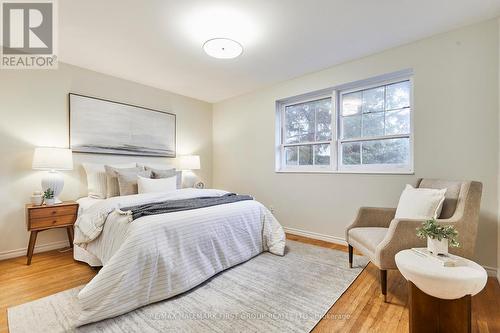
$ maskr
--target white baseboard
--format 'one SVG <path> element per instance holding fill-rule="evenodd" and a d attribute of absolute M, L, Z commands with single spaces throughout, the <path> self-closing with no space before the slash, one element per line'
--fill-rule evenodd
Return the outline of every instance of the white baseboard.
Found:
<path fill-rule="evenodd" d="M 314 239 L 321 240 L 333 243 L 342 245 L 347 246 L 347 243 L 343 237 L 340 237 L 322 234 L 294 228 L 287 227 L 283 227 L 284 231 L 291 234 L 295 235 L 302 236 Z"/>
<path fill-rule="evenodd" d="M 38 245 L 36 245 L 34 249 L 34 253 L 44 252 L 57 249 L 64 248 L 69 246 L 69 244 L 67 240 L 63 240 L 65 241 L 60 241 L 54 242 Z M 19 248 L 21 249 L 10 250 L 2 252 L 0 252 L 0 260 L 4 260 L 6 259 L 18 257 L 25 256 L 27 251 L 27 248 Z"/>
<path fill-rule="evenodd" d="M 497 277 L 498 279 L 497 271 L 499 270 L 495 267 L 494 267 L 482 265 L 482 266 L 486 271 L 489 277 Z"/>
<path fill-rule="evenodd" d="M 321 240 L 333 243 L 347 246 L 347 243 L 343 237 L 340 237 L 322 234 L 294 228 L 287 227 L 283 227 L 286 233 L 289 233 L 295 235 L 302 236 L 314 239 Z M 500 271 L 496 267 L 486 266 L 482 265 L 485 270 L 490 277 L 497 277 L 500 284 Z"/>

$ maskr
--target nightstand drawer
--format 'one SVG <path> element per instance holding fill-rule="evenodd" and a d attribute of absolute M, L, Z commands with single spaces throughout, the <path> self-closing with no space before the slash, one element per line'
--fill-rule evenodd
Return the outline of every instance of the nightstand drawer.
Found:
<path fill-rule="evenodd" d="M 43 218 L 47 218 L 57 216 L 69 215 L 73 215 L 77 213 L 77 205 L 70 205 L 66 206 L 57 206 L 49 207 L 45 206 L 42 208 L 32 209 L 30 212 L 30 218 L 34 219 Z"/>
<path fill-rule="evenodd" d="M 29 229 L 51 228 L 52 227 L 64 225 L 70 225 L 74 223 L 76 219 L 76 215 L 61 215 L 63 216 L 58 216 L 38 218 L 33 218 L 30 220 L 30 224 Z"/>

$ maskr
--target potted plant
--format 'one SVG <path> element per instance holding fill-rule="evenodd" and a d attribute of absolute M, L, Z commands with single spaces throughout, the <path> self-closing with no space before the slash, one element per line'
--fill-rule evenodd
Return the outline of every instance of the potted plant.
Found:
<path fill-rule="evenodd" d="M 44 203 L 47 205 L 54 205 L 55 201 L 54 196 L 54 191 L 50 188 L 46 189 L 43 194 Z"/>
<path fill-rule="evenodd" d="M 448 254 L 448 246 L 455 247 L 459 247 L 459 242 L 457 241 L 458 233 L 454 226 L 449 225 L 445 226 L 440 226 L 434 218 L 423 223 L 421 227 L 417 228 L 417 236 L 420 238 L 427 238 L 427 250 L 435 255 L 444 254 Z"/>

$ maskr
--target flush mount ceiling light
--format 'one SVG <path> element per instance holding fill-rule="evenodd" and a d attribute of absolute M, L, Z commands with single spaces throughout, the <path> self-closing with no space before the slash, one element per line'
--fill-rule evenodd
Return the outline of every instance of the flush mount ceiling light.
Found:
<path fill-rule="evenodd" d="M 241 44 L 231 39 L 225 38 L 215 38 L 209 40 L 204 43 L 203 48 L 206 53 L 210 56 L 220 59 L 230 59 L 238 57 L 243 52 L 243 48 Z"/>

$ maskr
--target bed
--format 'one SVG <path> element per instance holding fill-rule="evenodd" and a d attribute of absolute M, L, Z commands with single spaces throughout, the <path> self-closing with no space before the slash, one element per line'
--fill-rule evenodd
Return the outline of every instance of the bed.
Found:
<path fill-rule="evenodd" d="M 83 198 L 79 200 L 80 206 L 79 216 L 75 225 L 75 259 L 93 266 L 102 266 L 99 273 L 77 294 L 81 311 L 78 324 L 81 325 L 120 315 L 145 305 L 172 297 L 193 288 L 219 272 L 245 261 L 265 251 L 278 255 L 284 255 L 285 235 L 280 224 L 262 204 L 254 200 L 248 200 L 201 208 L 141 217 L 133 220 L 124 208 L 138 205 L 193 198 L 223 196 L 229 192 L 212 189 L 181 189 L 163 193 L 151 193 L 114 197 L 106 199 Z"/>

